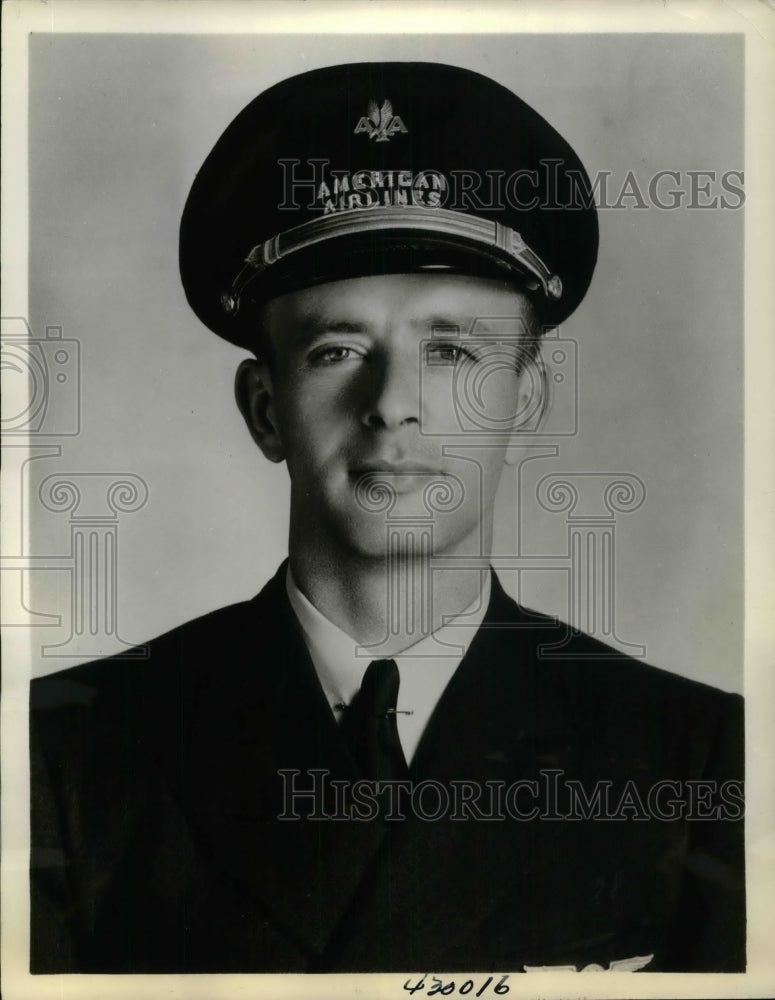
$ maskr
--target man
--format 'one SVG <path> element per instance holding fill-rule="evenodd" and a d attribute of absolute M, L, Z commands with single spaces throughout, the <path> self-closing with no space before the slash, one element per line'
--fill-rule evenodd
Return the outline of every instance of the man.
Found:
<path fill-rule="evenodd" d="M 224 132 L 196 178 L 181 223 L 180 270 L 190 305 L 211 330 L 255 353 L 236 373 L 237 402 L 263 455 L 288 466 L 291 484 L 289 559 L 256 598 L 200 618 L 151 642 L 147 660 L 94 662 L 34 682 L 32 694 L 32 972 L 185 972 L 602 969 L 733 972 L 744 968 L 740 699 L 649 667 L 510 601 L 489 569 L 495 490 L 535 394 L 534 366 L 541 330 L 564 322 L 588 290 L 597 253 L 597 221 L 586 172 L 571 148 L 533 109 L 482 75 L 444 65 L 399 63 L 331 67 L 287 80 L 256 98 Z"/>

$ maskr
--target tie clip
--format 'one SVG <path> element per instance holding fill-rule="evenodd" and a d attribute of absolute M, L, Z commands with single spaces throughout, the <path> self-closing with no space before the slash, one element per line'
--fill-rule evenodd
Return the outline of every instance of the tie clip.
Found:
<path fill-rule="evenodd" d="M 384 715 L 397 714 L 413 715 L 415 710 L 409 710 L 387 709 Z M 346 703 L 338 702 L 333 704 L 333 709 L 337 711 L 344 711 L 349 707 Z"/>

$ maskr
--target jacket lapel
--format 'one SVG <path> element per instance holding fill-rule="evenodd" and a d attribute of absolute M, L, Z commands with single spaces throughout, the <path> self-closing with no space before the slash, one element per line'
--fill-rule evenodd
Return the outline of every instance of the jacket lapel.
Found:
<path fill-rule="evenodd" d="M 233 883 L 236 897 L 256 902 L 306 952 L 320 952 L 337 926 L 384 835 L 381 824 L 339 821 L 311 816 L 312 798 L 296 793 L 310 790 L 313 777 L 329 790 L 332 778 L 350 782 L 357 776 L 320 685 L 286 597 L 283 566 L 257 598 L 245 605 L 243 619 L 234 625 L 240 640 L 222 640 L 223 683 L 203 702 L 192 689 L 182 739 L 186 757 L 184 771 L 178 781 L 182 807 L 209 866 Z M 336 804 L 331 794 L 323 794 L 323 815 L 336 812 Z M 200 734 L 215 730 L 217 737 L 210 745 Z"/>

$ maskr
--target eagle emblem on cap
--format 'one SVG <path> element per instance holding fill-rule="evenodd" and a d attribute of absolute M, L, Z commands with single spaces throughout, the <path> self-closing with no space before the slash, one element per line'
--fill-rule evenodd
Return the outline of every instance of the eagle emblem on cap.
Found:
<path fill-rule="evenodd" d="M 355 134 L 366 132 L 369 137 L 377 142 L 387 142 L 395 133 L 407 133 L 408 131 L 400 117 L 394 114 L 391 100 L 385 99 L 380 108 L 375 100 L 369 100 L 367 107 L 367 115 L 360 118 L 354 130 Z"/>

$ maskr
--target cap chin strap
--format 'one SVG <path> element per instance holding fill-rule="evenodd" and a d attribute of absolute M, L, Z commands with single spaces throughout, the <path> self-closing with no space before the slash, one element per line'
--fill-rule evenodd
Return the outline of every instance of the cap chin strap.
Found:
<path fill-rule="evenodd" d="M 525 242 L 519 233 L 499 222 L 445 209 L 432 209 L 408 206 L 404 208 L 384 207 L 346 210 L 310 220 L 275 236 L 254 247 L 248 255 L 230 290 L 221 295 L 221 305 L 226 313 L 233 316 L 238 312 L 241 294 L 253 279 L 279 261 L 297 252 L 332 239 L 381 232 L 426 233 L 437 236 L 439 242 L 465 247 L 476 246 L 509 263 L 525 275 L 535 278 L 548 298 L 559 299 L 562 293 L 562 283 L 558 275 L 553 275 L 542 260 Z"/>

